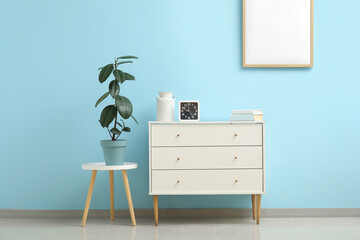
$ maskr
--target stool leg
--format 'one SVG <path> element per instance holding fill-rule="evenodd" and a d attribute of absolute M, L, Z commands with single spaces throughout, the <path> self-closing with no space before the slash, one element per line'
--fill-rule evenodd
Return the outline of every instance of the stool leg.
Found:
<path fill-rule="evenodd" d="M 109 177 L 110 193 L 110 215 L 111 221 L 114 221 L 114 172 L 113 170 L 109 170 Z"/>
<path fill-rule="evenodd" d="M 155 195 L 153 197 L 154 210 L 154 214 L 155 226 L 158 226 L 158 197 L 159 196 Z"/>
<path fill-rule="evenodd" d="M 122 174 L 125 188 L 128 202 L 130 214 L 133 226 L 136 226 L 136 221 L 133 207 L 131 195 L 129 184 L 128 178 L 126 170 L 122 170 Z"/>
<path fill-rule="evenodd" d="M 256 213 L 256 209 L 255 206 L 256 208 L 255 201 L 255 194 L 252 194 L 251 196 L 252 204 L 252 208 L 253 220 L 255 220 Z"/>
<path fill-rule="evenodd" d="M 256 223 L 259 224 L 260 222 L 260 217 L 261 201 L 261 196 L 262 195 L 258 194 L 256 196 L 256 209 L 257 207 L 256 216 Z"/>
<path fill-rule="evenodd" d="M 93 170 L 92 173 L 90 182 L 87 197 L 85 207 L 83 215 L 82 223 L 81 226 L 84 227 L 86 223 L 88 212 L 91 200 L 93 190 L 96 177 L 97 171 L 98 170 Z"/>

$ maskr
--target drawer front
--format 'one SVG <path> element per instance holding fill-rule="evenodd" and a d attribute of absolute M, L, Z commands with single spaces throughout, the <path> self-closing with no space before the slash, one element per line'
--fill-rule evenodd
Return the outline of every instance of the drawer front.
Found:
<path fill-rule="evenodd" d="M 153 124 L 151 134 L 152 146 L 216 146 L 249 145 L 262 145 L 262 124 L 192 124 L 188 123 L 186 124 Z"/>
<path fill-rule="evenodd" d="M 154 147 L 151 149 L 152 153 L 152 169 L 206 169 L 237 168 L 262 168 L 262 146 L 238 146 L 236 147 Z"/>
<path fill-rule="evenodd" d="M 243 169 L 241 170 L 152 170 L 152 190 L 153 194 L 164 194 L 168 195 L 175 194 L 195 194 L 193 195 L 202 194 L 244 194 L 262 192 L 262 169 Z"/>

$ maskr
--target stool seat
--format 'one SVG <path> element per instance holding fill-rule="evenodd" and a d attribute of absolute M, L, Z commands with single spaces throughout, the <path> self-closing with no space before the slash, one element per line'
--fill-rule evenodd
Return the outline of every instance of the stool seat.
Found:
<path fill-rule="evenodd" d="M 92 162 L 94 163 L 90 163 L 82 164 L 82 169 L 87 170 L 123 170 L 136 169 L 138 166 L 138 164 L 133 162 L 125 162 L 121 165 L 112 165 L 108 166 L 104 163 L 106 162 Z"/>

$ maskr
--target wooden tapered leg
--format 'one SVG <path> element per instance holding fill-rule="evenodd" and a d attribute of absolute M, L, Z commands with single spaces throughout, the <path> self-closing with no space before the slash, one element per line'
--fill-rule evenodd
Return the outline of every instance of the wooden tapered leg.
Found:
<path fill-rule="evenodd" d="M 260 222 L 260 217 L 261 201 L 261 196 L 262 195 L 258 194 L 256 196 L 256 223 L 259 224 Z"/>
<path fill-rule="evenodd" d="M 91 200 L 93 190 L 96 177 L 97 171 L 98 170 L 93 170 L 92 173 L 90 182 L 87 197 L 85 207 L 83 215 L 82 223 L 81 226 L 84 227 L 86 223 L 88 212 Z"/>
<path fill-rule="evenodd" d="M 255 199 L 255 194 L 252 194 L 251 196 L 252 204 L 252 208 L 253 220 L 255 220 L 256 212 L 255 206 L 256 208 Z"/>
<path fill-rule="evenodd" d="M 114 172 L 113 170 L 109 170 L 109 178 L 110 194 L 110 215 L 111 221 L 114 221 Z"/>
<path fill-rule="evenodd" d="M 129 184 L 128 178 L 126 170 L 122 170 L 122 174 L 125 188 L 128 202 L 130 214 L 133 226 L 136 226 L 136 221 L 133 207 L 131 195 Z"/>
<path fill-rule="evenodd" d="M 153 197 L 154 210 L 154 214 L 155 226 L 159 225 L 158 224 L 158 197 L 159 196 L 155 195 Z"/>

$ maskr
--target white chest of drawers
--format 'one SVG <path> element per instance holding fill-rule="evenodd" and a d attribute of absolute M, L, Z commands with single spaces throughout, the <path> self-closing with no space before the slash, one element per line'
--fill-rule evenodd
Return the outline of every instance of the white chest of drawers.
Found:
<path fill-rule="evenodd" d="M 264 121 L 255 121 L 249 122 L 156 122 L 149 122 L 149 194 L 153 195 L 154 205 L 155 224 L 158 225 L 158 195 L 181 195 L 252 194 L 253 217 L 259 224 L 261 194 L 265 194 L 265 170 L 264 147 Z"/>

